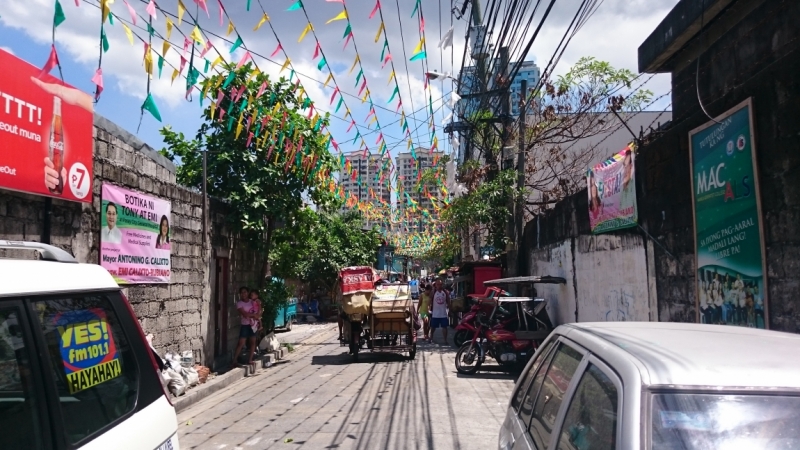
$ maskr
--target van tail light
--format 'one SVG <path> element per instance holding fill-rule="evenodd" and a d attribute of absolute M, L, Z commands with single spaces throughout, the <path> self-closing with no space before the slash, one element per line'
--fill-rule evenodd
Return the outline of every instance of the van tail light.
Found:
<path fill-rule="evenodd" d="M 133 317 L 141 340 L 147 347 L 149 351 L 147 352 L 154 371 L 159 377 L 159 385 L 163 393 L 170 405 L 174 407 L 169 394 L 166 390 L 160 374 L 159 366 L 156 362 L 154 352 L 148 343 L 146 337 L 127 297 L 121 292 L 119 292 L 129 312 L 131 317 Z"/>

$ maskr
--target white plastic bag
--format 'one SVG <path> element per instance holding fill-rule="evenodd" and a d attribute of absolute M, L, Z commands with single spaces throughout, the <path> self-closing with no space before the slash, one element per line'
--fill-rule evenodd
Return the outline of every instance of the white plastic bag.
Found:
<path fill-rule="evenodd" d="M 180 365 L 185 368 L 191 368 L 194 364 L 194 358 L 193 353 L 190 349 L 186 351 L 182 352 L 182 355 L 180 359 Z"/>
<path fill-rule="evenodd" d="M 190 367 L 191 368 L 187 368 L 183 367 L 181 374 L 184 380 L 187 382 L 188 386 L 192 387 L 196 386 L 199 382 L 199 375 L 195 369 Z"/>
<path fill-rule="evenodd" d="M 180 373 L 173 369 L 169 368 L 162 373 L 168 381 L 168 388 L 171 393 L 177 397 L 182 395 L 186 392 L 187 384 L 183 378 Z"/>
<path fill-rule="evenodd" d="M 266 352 L 271 352 L 276 351 L 280 348 L 280 344 L 276 337 L 274 333 L 270 333 L 262 339 L 259 345 L 259 350 Z"/>

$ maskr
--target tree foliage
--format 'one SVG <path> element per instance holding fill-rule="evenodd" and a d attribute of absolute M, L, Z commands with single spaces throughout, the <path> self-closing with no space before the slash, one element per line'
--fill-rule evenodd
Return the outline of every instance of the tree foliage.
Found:
<path fill-rule="evenodd" d="M 275 238 L 275 248 L 271 255 L 276 273 L 284 278 L 294 278 L 324 287 L 328 290 L 332 289 L 338 276 L 339 270 L 347 266 L 364 265 L 372 266 L 376 262 L 377 250 L 381 242 L 380 233 L 374 230 L 364 230 L 362 220 L 357 213 L 337 214 L 319 213 L 310 209 L 304 209 L 289 226 L 276 231 Z"/>
<path fill-rule="evenodd" d="M 272 80 L 265 74 L 252 71 L 249 64 L 237 69 L 230 64 L 222 74 L 211 76 L 202 83 L 204 92 L 216 92 L 219 88 L 227 92 L 218 105 L 210 104 L 203 111 L 203 122 L 193 140 L 166 127 L 161 130 L 167 147 L 161 153 L 178 163 L 177 178 L 180 184 L 199 189 L 202 185 L 202 152 L 207 151 L 207 191 L 209 195 L 226 200 L 230 204 L 229 219 L 234 229 L 247 244 L 259 250 L 263 258 L 262 279 L 270 274 L 269 253 L 276 221 L 292 221 L 295 215 L 303 209 L 303 195 L 307 195 L 320 209 L 335 208 L 337 201 L 329 189 L 330 173 L 336 169 L 337 162 L 327 149 L 327 139 L 322 130 L 328 124 L 328 117 L 306 116 L 310 103 L 297 92 L 297 86 L 284 78 Z M 233 101 L 232 97 L 242 86 L 245 90 Z"/>

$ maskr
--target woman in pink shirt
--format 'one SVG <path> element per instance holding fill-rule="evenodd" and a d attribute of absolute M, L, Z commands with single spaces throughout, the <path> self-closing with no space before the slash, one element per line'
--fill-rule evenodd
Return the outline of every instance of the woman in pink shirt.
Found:
<path fill-rule="evenodd" d="M 256 328 L 260 314 L 260 305 L 258 301 L 253 301 L 250 297 L 250 290 L 246 287 L 241 287 L 239 292 L 240 298 L 236 305 L 238 311 L 240 315 L 240 327 L 239 340 L 233 359 L 235 365 L 239 367 L 238 358 L 247 340 L 248 342 L 249 351 L 248 356 L 248 364 L 252 364 L 256 343 Z"/>

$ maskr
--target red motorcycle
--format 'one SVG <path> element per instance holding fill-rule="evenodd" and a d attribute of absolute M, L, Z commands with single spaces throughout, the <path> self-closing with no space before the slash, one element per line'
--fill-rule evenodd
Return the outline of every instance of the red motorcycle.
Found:
<path fill-rule="evenodd" d="M 518 370 L 525 366 L 540 344 L 552 330 L 552 326 L 536 327 L 537 320 L 533 319 L 535 330 L 516 331 L 517 326 L 511 326 L 510 322 L 518 322 L 523 314 L 528 314 L 522 304 L 530 303 L 531 299 L 521 298 L 502 299 L 503 303 L 519 310 L 520 316 L 500 321 L 492 325 L 495 314 L 500 307 L 500 301 L 495 301 L 494 309 L 491 315 L 481 312 L 476 313 L 475 322 L 476 328 L 470 340 L 461 345 L 457 353 L 455 363 L 458 372 L 462 374 L 475 374 L 488 357 L 494 358 L 503 369 L 510 370 Z M 537 313 L 543 310 L 544 302 L 542 299 L 536 309 Z"/>
<path fill-rule="evenodd" d="M 486 293 L 481 298 L 474 295 L 469 296 L 474 298 L 472 307 L 468 313 L 463 316 L 461 320 L 455 328 L 454 343 L 455 347 L 459 348 L 466 342 L 471 339 L 475 332 L 477 327 L 475 321 L 476 317 L 479 313 L 483 313 L 487 315 L 491 315 L 495 305 L 490 299 L 497 298 L 503 296 L 508 296 L 507 292 L 501 289 L 492 287 L 487 289 Z M 502 320 L 503 316 L 498 319 Z"/>

